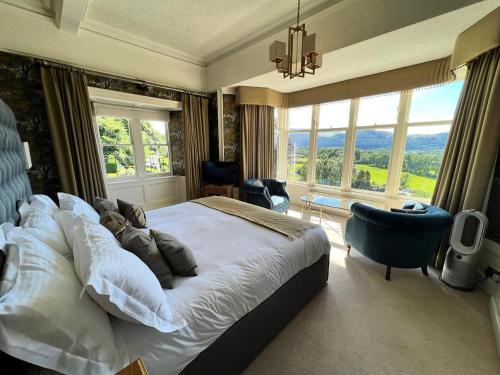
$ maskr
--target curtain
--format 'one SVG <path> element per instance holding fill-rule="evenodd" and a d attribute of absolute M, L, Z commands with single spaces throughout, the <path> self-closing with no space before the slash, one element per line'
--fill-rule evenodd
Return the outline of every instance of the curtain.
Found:
<path fill-rule="evenodd" d="M 500 47 L 484 54 L 470 62 L 468 73 L 455 115 L 432 200 L 433 204 L 445 209 L 453 215 L 463 210 L 470 209 L 482 210 L 496 159 L 500 136 L 500 78 L 499 69 Z M 438 252 L 433 260 L 434 265 L 440 269 L 443 265 L 449 237 L 445 235 Z"/>
<path fill-rule="evenodd" d="M 241 161 L 242 175 L 243 179 L 254 178 L 272 178 L 274 173 L 274 145 L 273 141 L 274 133 L 274 108 L 270 106 L 256 105 L 241 105 Z"/>
<path fill-rule="evenodd" d="M 182 99 L 182 111 L 184 131 L 184 147 L 185 165 L 186 195 L 188 200 L 195 199 L 201 197 L 203 193 L 202 174 L 202 161 L 209 161 L 209 139 L 208 135 L 209 131 L 208 120 L 208 99 L 204 97 L 187 94 L 183 94 Z"/>
<path fill-rule="evenodd" d="M 63 191 L 80 197 L 88 202 L 92 202 L 94 196 L 106 197 L 106 192 L 103 173 L 100 161 L 97 141 L 93 123 L 93 113 L 88 94 L 86 76 L 81 72 L 62 67 L 40 66 L 48 120 L 56 163 Z"/>

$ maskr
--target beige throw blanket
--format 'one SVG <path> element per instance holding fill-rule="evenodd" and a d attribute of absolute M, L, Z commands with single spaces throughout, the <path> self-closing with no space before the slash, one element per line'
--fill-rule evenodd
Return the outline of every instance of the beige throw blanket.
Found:
<path fill-rule="evenodd" d="M 302 237 L 307 230 L 317 226 L 309 222 L 295 218 L 260 207 L 229 198 L 218 196 L 209 197 L 192 200 L 191 201 L 222 212 L 239 217 L 256 224 L 267 228 L 282 234 L 293 240 L 294 238 Z"/>

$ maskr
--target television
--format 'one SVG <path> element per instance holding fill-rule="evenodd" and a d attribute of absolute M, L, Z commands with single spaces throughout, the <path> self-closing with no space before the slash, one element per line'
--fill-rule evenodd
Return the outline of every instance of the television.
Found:
<path fill-rule="evenodd" d="M 238 163 L 234 162 L 208 161 L 202 161 L 202 176 L 204 184 L 216 184 L 220 185 L 225 184 L 231 184 L 239 187 L 239 168 Z"/>

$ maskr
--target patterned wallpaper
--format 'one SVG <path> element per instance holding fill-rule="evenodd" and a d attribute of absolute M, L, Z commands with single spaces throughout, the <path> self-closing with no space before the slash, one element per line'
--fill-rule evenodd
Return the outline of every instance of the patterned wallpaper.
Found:
<path fill-rule="evenodd" d="M 52 144 L 47 121 L 44 97 L 39 67 L 29 58 L 0 52 L 0 97 L 13 111 L 16 117 L 19 133 L 22 141 L 29 143 L 33 167 L 28 171 L 33 193 L 46 194 L 54 197 L 60 189 L 60 182 L 55 165 L 55 161 L 52 149 Z"/>
<path fill-rule="evenodd" d="M 209 132 L 209 152 L 211 161 L 218 161 L 219 159 L 218 129 L 218 113 L 217 92 L 209 93 L 208 104 L 208 110 Z"/>
<path fill-rule="evenodd" d="M 239 162 L 240 158 L 240 108 L 235 104 L 237 96 L 229 94 L 223 94 L 223 112 L 224 134 L 224 161 L 234 161 Z"/>
<path fill-rule="evenodd" d="M 184 164 L 184 143 L 183 128 L 182 111 L 171 111 L 170 114 L 169 132 L 171 148 L 173 175 L 185 175 Z"/>

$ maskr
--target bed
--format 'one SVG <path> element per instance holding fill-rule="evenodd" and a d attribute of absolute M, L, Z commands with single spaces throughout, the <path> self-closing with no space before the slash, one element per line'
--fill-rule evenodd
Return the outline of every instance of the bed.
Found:
<path fill-rule="evenodd" d="M 166 334 L 145 326 L 110 317 L 117 343 L 127 354 L 130 362 L 138 358 L 143 359 L 150 374 L 199 374 L 203 373 L 234 374 L 241 373 L 245 368 L 274 337 L 285 327 L 308 301 L 326 284 L 328 277 L 330 245 L 325 233 L 320 227 L 309 228 L 303 236 L 292 240 L 281 234 L 248 221 L 193 202 L 180 204 L 147 212 L 149 227 L 172 234 L 191 248 L 198 262 L 198 276 L 187 278 L 175 278 L 173 289 L 164 291 L 168 304 L 186 320 L 187 326 L 175 332 Z M 31 193 L 25 170 L 19 137 L 12 127 L 12 114 L 0 100 L 0 134 L 7 134 L 9 141 L 0 144 L 0 153 L 9 152 L 9 161 L 0 163 L 0 211 L 0 223 L 17 221 L 16 200 L 27 198 Z M 3 358 L 4 365 L 8 357 Z"/>

